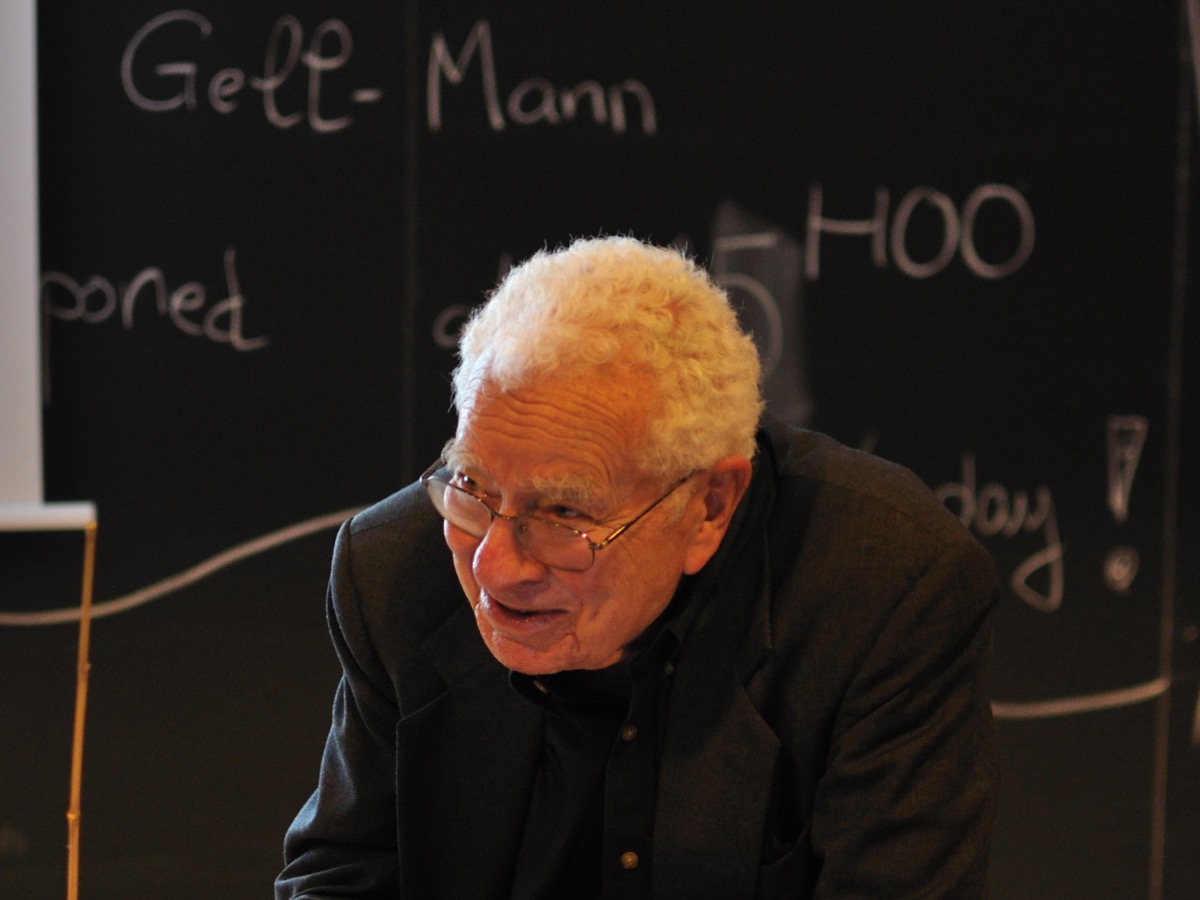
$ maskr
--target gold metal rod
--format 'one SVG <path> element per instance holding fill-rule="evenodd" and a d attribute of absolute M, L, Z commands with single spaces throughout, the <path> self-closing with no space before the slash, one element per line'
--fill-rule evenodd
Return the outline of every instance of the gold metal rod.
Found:
<path fill-rule="evenodd" d="M 69 810 L 67 814 L 68 844 L 67 900 L 78 900 L 79 878 L 79 846 L 84 730 L 90 660 L 90 632 L 97 524 L 93 521 L 86 525 L 84 534 L 85 540 L 78 648 L 76 694 L 73 737 Z"/>

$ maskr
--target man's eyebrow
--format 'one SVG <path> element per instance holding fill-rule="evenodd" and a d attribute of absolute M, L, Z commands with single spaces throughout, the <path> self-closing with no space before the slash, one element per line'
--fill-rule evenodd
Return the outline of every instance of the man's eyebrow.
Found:
<path fill-rule="evenodd" d="M 566 472 L 556 475 L 534 475 L 524 484 L 519 487 L 541 497 L 543 501 L 576 505 L 586 509 L 594 506 L 598 497 L 602 495 L 601 487 L 594 478 L 580 473 Z M 478 456 L 454 439 L 450 439 L 442 450 L 442 457 L 448 467 L 454 470 L 467 471 L 486 478 L 487 471 Z"/>
<path fill-rule="evenodd" d="M 478 457 L 473 453 L 462 446 L 457 439 L 452 438 L 444 446 L 441 455 L 443 460 L 450 469 L 473 469 L 481 472 L 482 466 Z"/>
<path fill-rule="evenodd" d="M 592 511 L 600 492 L 594 479 L 577 473 L 565 473 L 555 476 L 533 476 L 530 486 L 535 492 L 546 500 L 581 507 L 581 511 Z"/>

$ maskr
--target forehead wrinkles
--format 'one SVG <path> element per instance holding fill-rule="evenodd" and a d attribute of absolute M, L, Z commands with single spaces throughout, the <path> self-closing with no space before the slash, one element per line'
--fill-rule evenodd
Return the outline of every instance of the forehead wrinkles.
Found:
<path fill-rule="evenodd" d="M 462 411 L 457 437 L 447 449 L 447 460 L 455 464 L 475 465 L 487 473 L 492 465 L 517 469 L 528 487 L 565 498 L 594 498 L 599 494 L 608 494 L 631 477 L 636 452 L 643 437 L 644 412 L 639 406 L 638 395 L 632 390 L 601 383 L 597 392 L 559 383 L 544 390 L 480 391 Z M 493 458 L 496 453 L 504 453 L 504 458 Z"/>

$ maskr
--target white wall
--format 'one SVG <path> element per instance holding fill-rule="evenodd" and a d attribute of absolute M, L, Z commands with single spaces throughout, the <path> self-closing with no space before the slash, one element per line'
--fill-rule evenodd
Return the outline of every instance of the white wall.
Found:
<path fill-rule="evenodd" d="M 91 503 L 44 504 L 41 427 L 39 316 L 39 263 L 36 131 L 36 47 L 35 0 L 4 0 L 0 5 L 0 530 L 79 529 L 95 519 L 95 509 Z"/>
<path fill-rule="evenodd" d="M 35 51 L 36 46 L 34 0 L 6 0 L 0 7 L 0 504 L 38 504 L 43 500 L 39 380 L 38 276 L 38 211 L 37 207 Z"/>

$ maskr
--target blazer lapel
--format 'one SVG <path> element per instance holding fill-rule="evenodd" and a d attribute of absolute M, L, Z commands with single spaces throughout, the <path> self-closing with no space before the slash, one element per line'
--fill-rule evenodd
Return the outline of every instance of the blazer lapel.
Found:
<path fill-rule="evenodd" d="M 761 863 L 763 828 L 770 799 L 779 739 L 752 703 L 743 685 L 769 650 L 769 610 L 763 554 L 741 546 L 731 558 L 741 560 L 710 584 L 708 600 L 678 659 L 659 787 L 655 844 L 655 896 L 695 898 L 753 897 Z"/>
<path fill-rule="evenodd" d="M 426 650 L 448 685 L 447 692 L 397 725 L 398 839 L 402 896 L 481 898 L 507 898 L 542 740 L 542 713 L 510 689 L 507 671 L 490 656 L 476 629 L 467 603 L 427 641 Z"/>
<path fill-rule="evenodd" d="M 744 691 L 737 689 L 724 698 L 722 714 L 710 723 L 709 737 L 687 747 L 681 729 L 666 749 L 669 765 L 663 767 L 660 777 L 654 863 L 655 896 L 691 898 L 753 897 L 761 863 L 762 832 L 770 797 L 778 740 L 750 703 Z"/>

